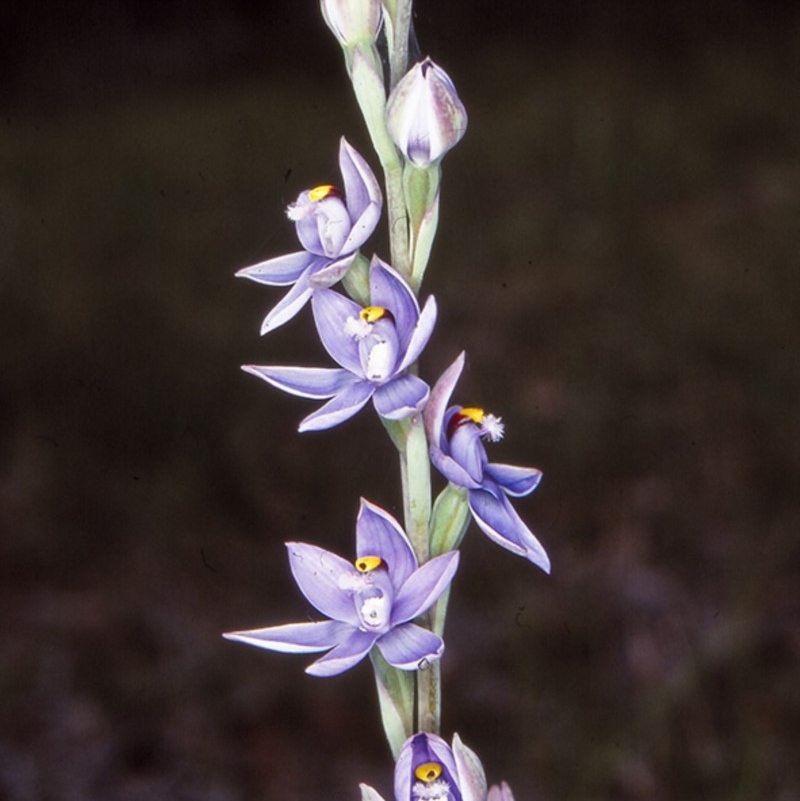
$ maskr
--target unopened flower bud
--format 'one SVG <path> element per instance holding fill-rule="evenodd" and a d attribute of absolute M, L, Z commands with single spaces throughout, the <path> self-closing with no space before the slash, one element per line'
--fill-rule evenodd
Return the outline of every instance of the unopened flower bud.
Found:
<path fill-rule="evenodd" d="M 326 23 L 343 47 L 348 47 L 365 42 L 371 43 L 376 40 L 382 21 L 382 7 L 379 0 L 321 0 L 321 8 L 323 17 Z"/>
<path fill-rule="evenodd" d="M 448 74 L 427 57 L 414 66 L 397 84 L 389 97 L 387 105 L 387 125 L 390 135 L 407 160 L 417 167 L 425 168 L 441 159 L 464 135 L 467 125 L 467 113 Z"/>

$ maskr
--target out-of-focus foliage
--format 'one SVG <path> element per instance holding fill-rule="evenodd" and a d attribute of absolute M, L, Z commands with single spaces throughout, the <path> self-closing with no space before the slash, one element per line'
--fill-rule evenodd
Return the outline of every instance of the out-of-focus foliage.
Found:
<path fill-rule="evenodd" d="M 470 115 L 470 131 L 445 164 L 440 230 L 423 292 L 436 292 L 441 322 L 422 363 L 431 381 L 465 347 L 470 359 L 455 402 L 482 405 L 505 419 L 508 437 L 491 449 L 492 460 L 540 466 L 545 481 L 517 507 L 536 528 L 554 563 L 549 578 L 469 532 L 446 631 L 444 720 L 480 753 L 491 781 L 507 778 L 518 799 L 704 799 L 797 798 L 800 731 L 798 557 L 800 281 L 796 278 L 800 208 L 800 77 L 786 38 L 687 37 L 676 55 L 662 42 L 654 55 L 642 43 L 566 36 L 551 48 L 531 49 L 509 29 L 482 46 L 478 31 L 444 36 L 438 11 L 429 45 L 457 82 Z M 302 660 L 254 652 L 222 641 L 222 630 L 279 622 L 309 612 L 293 595 L 281 543 L 297 537 L 346 554 L 359 494 L 396 511 L 398 475 L 384 431 L 368 414 L 325 434 L 298 436 L 294 427 L 310 408 L 239 373 L 240 362 L 323 364 L 308 313 L 263 340 L 256 332 L 276 293 L 232 278 L 234 270 L 294 245 L 283 208 L 301 189 L 336 178 L 335 150 L 340 134 L 368 150 L 332 41 L 321 83 L 307 67 L 115 97 L 46 113 L 22 102 L 4 114 L 0 140 L 0 614 L 0 797 L 11 799 L 357 799 L 360 780 L 389 794 L 391 771 L 367 666 L 327 682 L 304 676 Z"/>

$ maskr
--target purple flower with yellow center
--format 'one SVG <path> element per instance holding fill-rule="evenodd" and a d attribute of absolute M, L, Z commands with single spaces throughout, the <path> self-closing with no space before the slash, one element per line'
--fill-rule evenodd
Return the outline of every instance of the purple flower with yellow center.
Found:
<path fill-rule="evenodd" d="M 317 676 L 336 675 L 354 666 L 376 645 L 388 663 L 402 670 L 418 669 L 441 657 L 445 645 L 438 635 L 412 622 L 435 602 L 451 582 L 458 565 L 458 552 L 454 551 L 434 558 L 419 566 L 409 541 L 397 522 L 388 512 L 362 498 L 356 526 L 356 559 L 352 562 L 312 544 L 287 542 L 291 571 L 300 589 L 310 603 L 329 620 L 281 625 L 252 630 L 226 633 L 224 637 L 274 651 L 290 653 L 329 652 L 308 667 L 305 672 Z"/>
<path fill-rule="evenodd" d="M 314 319 L 323 346 L 340 368 L 321 368 L 245 365 L 242 369 L 289 393 L 306 398 L 331 400 L 302 420 L 299 431 L 328 429 L 353 416 L 371 399 L 376 410 L 382 417 L 393 420 L 403 419 L 421 410 L 429 397 L 429 386 L 407 370 L 418 358 L 431 336 L 436 318 L 435 300 L 430 296 L 421 311 L 416 298 L 406 282 L 388 265 L 375 256 L 370 266 L 370 306 L 364 307 L 330 289 L 317 289 L 312 299 Z"/>
<path fill-rule="evenodd" d="M 549 574 L 550 561 L 542 545 L 513 508 L 508 498 L 528 495 L 537 487 L 542 475 L 538 469 L 489 462 L 483 440 L 495 442 L 502 438 L 504 431 L 502 420 L 478 407 L 446 406 L 464 366 L 463 352 L 440 378 L 434 387 L 424 414 L 432 464 L 453 484 L 467 489 L 469 508 L 476 523 L 490 539 L 513 553 L 523 556 Z"/>
<path fill-rule="evenodd" d="M 378 181 L 363 157 L 342 138 L 340 143 L 339 164 L 345 194 L 333 185 L 322 185 L 302 192 L 294 203 L 287 208 L 287 217 L 295 222 L 297 235 L 304 250 L 267 260 L 238 271 L 236 275 L 264 284 L 275 286 L 293 285 L 286 296 L 268 313 L 261 326 L 261 334 L 275 329 L 295 316 L 318 288 L 331 286 L 342 278 L 353 262 L 359 249 L 373 232 L 380 218 L 382 206 L 382 197 Z"/>
<path fill-rule="evenodd" d="M 458 735 L 454 735 L 452 749 L 440 736 L 422 732 L 408 739 L 401 749 L 395 766 L 394 789 L 396 801 L 485 801 L 487 793 L 485 775 L 479 758 L 462 743 Z"/>

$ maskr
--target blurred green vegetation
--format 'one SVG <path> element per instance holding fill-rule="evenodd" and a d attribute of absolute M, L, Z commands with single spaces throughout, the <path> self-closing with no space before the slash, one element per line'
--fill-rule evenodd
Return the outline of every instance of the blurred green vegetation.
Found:
<path fill-rule="evenodd" d="M 555 564 L 549 579 L 471 531 L 454 591 L 445 663 L 445 724 L 479 752 L 493 781 L 506 777 L 520 800 L 795 799 L 800 793 L 798 540 L 800 283 L 796 276 L 800 207 L 800 71 L 786 50 L 705 44 L 671 62 L 609 45 L 536 52 L 498 44 L 445 61 L 470 111 L 469 135 L 445 161 L 441 228 L 424 292 L 435 292 L 442 314 L 422 369 L 430 381 L 464 348 L 470 359 L 458 398 L 502 414 L 509 433 L 492 458 L 542 467 L 546 480 L 519 508 L 540 534 Z M 0 134 L 0 470 L 0 591 L 4 640 L 0 663 L 0 798 L 21 799 L 287 799 L 356 798 L 361 779 L 390 794 L 391 761 L 383 745 L 367 666 L 327 682 L 302 675 L 303 659 L 253 651 L 222 641 L 220 631 L 296 619 L 307 613 L 286 569 L 283 541 L 297 537 L 348 553 L 359 494 L 396 509 L 398 473 L 380 425 L 367 413 L 326 434 L 297 436 L 294 427 L 311 405 L 279 394 L 237 371 L 241 362 L 325 363 L 306 314 L 263 341 L 257 335 L 261 317 L 281 292 L 232 279 L 237 268 L 297 246 L 282 209 L 304 187 L 335 178 L 338 136 L 369 152 L 341 73 L 339 85 L 289 73 L 118 101 L 49 116 L 8 112 Z"/>

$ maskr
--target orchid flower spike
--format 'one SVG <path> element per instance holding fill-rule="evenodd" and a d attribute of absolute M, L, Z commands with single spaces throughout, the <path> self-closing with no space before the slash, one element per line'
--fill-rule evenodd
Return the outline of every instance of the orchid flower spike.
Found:
<path fill-rule="evenodd" d="M 507 497 L 527 496 L 538 486 L 542 475 L 538 469 L 489 462 L 483 440 L 495 442 L 502 438 L 504 431 L 502 420 L 478 407 L 446 406 L 464 366 L 463 352 L 440 378 L 434 387 L 424 413 L 426 431 L 430 445 L 431 463 L 453 484 L 468 489 L 469 508 L 476 523 L 490 539 L 513 553 L 523 556 L 546 572 L 550 573 L 550 561 L 542 545 L 515 511 Z"/>
<path fill-rule="evenodd" d="M 311 300 L 317 331 L 328 354 L 341 366 L 337 368 L 321 368 L 245 365 L 242 369 L 291 394 L 312 399 L 332 399 L 300 422 L 299 431 L 328 429 L 353 416 L 371 399 L 376 410 L 382 417 L 393 420 L 403 419 L 420 411 L 428 399 L 430 387 L 408 369 L 418 358 L 431 336 L 436 318 L 436 305 L 433 297 L 429 297 L 421 311 L 415 295 L 405 281 L 388 265 L 375 256 L 370 266 L 370 289 L 371 305 L 364 308 L 341 294 L 329 289 L 318 289 Z"/>
<path fill-rule="evenodd" d="M 342 278 L 353 262 L 359 249 L 373 232 L 380 218 L 382 207 L 382 197 L 378 181 L 364 158 L 342 138 L 340 142 L 339 163 L 345 194 L 333 185 L 322 185 L 302 192 L 294 203 L 287 208 L 287 216 L 295 223 L 297 235 L 304 250 L 267 260 L 239 270 L 236 275 L 264 284 L 275 286 L 293 285 L 287 295 L 268 313 L 261 326 L 261 334 L 274 330 L 295 316 L 318 288 L 331 286 Z"/>
<path fill-rule="evenodd" d="M 397 521 L 381 508 L 362 499 L 356 525 L 356 557 L 353 563 L 315 545 L 292 542 L 287 543 L 292 574 L 305 598 L 329 620 L 281 625 L 258 629 L 225 633 L 223 637 L 274 651 L 290 653 L 328 652 L 305 669 L 313 676 L 334 676 L 359 663 L 375 645 L 389 664 L 401 670 L 416 670 L 441 657 L 445 645 L 438 635 L 411 622 L 429 608 L 448 587 L 456 571 L 459 557 L 456 551 L 438 556 L 419 566 L 411 545 Z"/>

